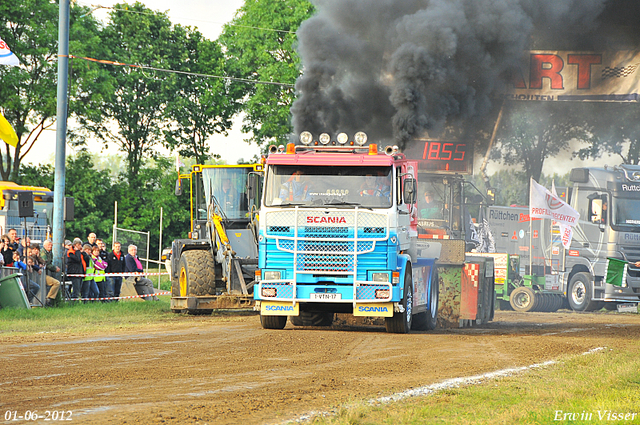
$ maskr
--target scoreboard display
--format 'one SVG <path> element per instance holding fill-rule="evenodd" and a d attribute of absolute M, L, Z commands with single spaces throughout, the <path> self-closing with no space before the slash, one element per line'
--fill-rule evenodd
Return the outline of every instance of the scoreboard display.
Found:
<path fill-rule="evenodd" d="M 408 159 L 418 160 L 419 163 L 418 167 L 419 171 L 433 172 L 438 173 L 464 174 L 471 175 L 473 170 L 473 147 L 472 143 L 466 141 L 448 140 L 424 139 L 415 139 L 408 142 L 404 151 L 405 155 Z"/>

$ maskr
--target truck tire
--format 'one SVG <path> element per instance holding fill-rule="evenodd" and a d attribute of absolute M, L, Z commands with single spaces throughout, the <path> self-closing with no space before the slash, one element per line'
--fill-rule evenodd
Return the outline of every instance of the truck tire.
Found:
<path fill-rule="evenodd" d="M 188 296 L 203 296 L 216 294 L 215 285 L 215 263 L 212 255 L 210 251 L 200 250 L 190 250 L 182 253 L 179 261 L 178 284 L 179 296 L 185 297 Z"/>
<path fill-rule="evenodd" d="M 287 320 L 287 316 L 274 316 L 260 315 L 260 323 L 264 329 L 282 329 L 285 327 Z"/>
<path fill-rule="evenodd" d="M 537 302 L 535 293 L 532 289 L 528 287 L 522 286 L 514 289 L 510 295 L 510 304 L 513 309 L 518 312 L 528 312 L 535 311 L 536 306 Z"/>
<path fill-rule="evenodd" d="M 334 318 L 334 313 L 328 312 L 308 312 L 300 312 L 299 316 L 290 316 L 291 323 L 295 326 L 332 326 Z"/>
<path fill-rule="evenodd" d="M 429 309 L 425 312 L 419 313 L 413 317 L 412 326 L 412 330 L 434 330 L 437 325 L 437 316 L 439 296 L 439 277 L 437 271 L 434 271 L 430 284 L 430 296 Z"/>
<path fill-rule="evenodd" d="M 577 311 L 587 311 L 595 309 L 599 303 L 592 300 L 592 279 L 590 274 L 586 272 L 579 272 L 572 277 L 568 288 L 567 296 L 569 304 L 572 310 Z"/>
<path fill-rule="evenodd" d="M 410 264 L 408 264 L 405 274 L 404 290 L 403 295 L 404 295 L 402 300 L 403 312 L 394 312 L 393 317 L 385 317 L 385 324 L 387 332 L 392 333 L 407 333 L 411 330 L 413 307 L 413 294 L 412 271 Z"/>

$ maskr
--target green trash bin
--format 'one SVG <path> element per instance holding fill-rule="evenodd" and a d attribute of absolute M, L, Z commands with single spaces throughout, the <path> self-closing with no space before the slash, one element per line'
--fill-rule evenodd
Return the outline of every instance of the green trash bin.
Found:
<path fill-rule="evenodd" d="M 31 308 L 27 297 L 21 282 L 19 274 L 15 273 L 0 279 L 0 307 L 5 308 L 22 308 L 26 309 Z"/>

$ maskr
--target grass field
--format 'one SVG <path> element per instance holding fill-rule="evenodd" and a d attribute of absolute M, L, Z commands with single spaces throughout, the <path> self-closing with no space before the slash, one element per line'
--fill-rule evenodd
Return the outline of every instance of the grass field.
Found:
<path fill-rule="evenodd" d="M 486 381 L 482 384 L 444 390 L 427 396 L 416 397 L 392 404 L 356 403 L 348 407 L 339 407 L 336 415 L 314 418 L 313 425 L 358 425 L 381 424 L 399 425 L 432 424 L 578 424 L 612 423 L 640 424 L 640 341 L 621 349 L 606 349 L 593 353 L 564 358 L 552 365 L 531 370 L 514 376 Z"/>
<path fill-rule="evenodd" d="M 27 310 L 11 309 L 0 309 L 0 336 L 11 336 L 19 334 L 28 334 L 50 332 L 54 333 L 83 332 L 92 332 L 133 327 L 154 322 L 159 323 L 176 319 L 176 315 L 170 312 L 170 296 L 161 296 L 159 301 L 133 301 L 105 303 L 69 303 L 53 308 L 35 308 Z"/>

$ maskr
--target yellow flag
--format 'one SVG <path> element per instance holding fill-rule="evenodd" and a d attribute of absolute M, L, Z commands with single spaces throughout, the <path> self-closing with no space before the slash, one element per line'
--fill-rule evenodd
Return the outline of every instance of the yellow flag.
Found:
<path fill-rule="evenodd" d="M 8 144 L 16 148 L 18 143 L 18 138 L 14 130 L 10 124 L 3 115 L 0 114 L 0 139 L 4 140 Z"/>

